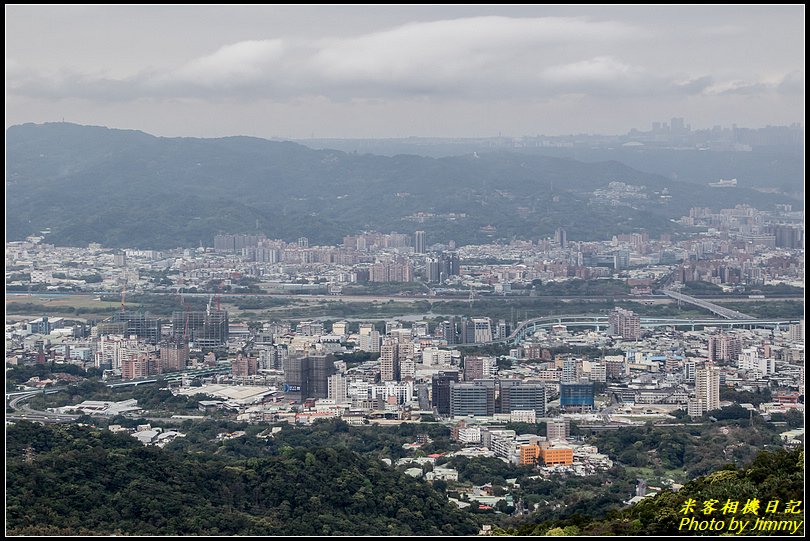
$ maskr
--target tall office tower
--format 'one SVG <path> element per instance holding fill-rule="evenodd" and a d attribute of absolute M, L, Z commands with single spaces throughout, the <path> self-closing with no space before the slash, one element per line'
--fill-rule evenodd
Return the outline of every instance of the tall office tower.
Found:
<path fill-rule="evenodd" d="M 489 417 L 494 415 L 495 411 L 495 406 L 494 385 L 481 385 L 474 383 L 462 383 L 450 382 L 450 412 L 452 417 L 479 416 L 484 416 Z"/>
<path fill-rule="evenodd" d="M 459 382 L 459 374 L 455 371 L 446 371 L 435 374 L 432 379 L 432 404 L 439 415 L 450 415 L 450 382 Z"/>
<path fill-rule="evenodd" d="M 425 263 L 425 270 L 424 277 L 426 282 L 431 283 L 438 283 L 442 281 L 440 259 L 437 257 L 427 257 Z"/>
<path fill-rule="evenodd" d="M 426 253 L 426 231 L 415 231 L 415 253 L 421 254 Z"/>
<path fill-rule="evenodd" d="M 400 366 L 399 355 L 399 344 L 390 337 L 386 337 L 380 349 L 380 373 L 382 382 L 391 381 L 399 381 Z"/>
<path fill-rule="evenodd" d="M 114 265 L 117 267 L 126 267 L 127 265 L 127 257 L 126 252 L 120 252 L 122 253 L 115 254 L 114 257 Z"/>
<path fill-rule="evenodd" d="M 640 319 L 633 311 L 617 308 L 609 314 L 609 334 L 618 335 L 625 339 L 636 340 L 641 337 L 641 332 Z"/>
<path fill-rule="evenodd" d="M 702 402 L 703 408 L 703 413 L 720 408 L 719 387 L 720 389 L 720 372 L 719 368 L 712 366 L 707 366 L 704 368 L 696 370 L 695 381 L 695 393 L 697 402 Z"/>
<path fill-rule="evenodd" d="M 556 246 L 563 248 L 567 248 L 567 235 L 566 230 L 562 228 L 558 228 L 555 232 L 554 242 Z"/>

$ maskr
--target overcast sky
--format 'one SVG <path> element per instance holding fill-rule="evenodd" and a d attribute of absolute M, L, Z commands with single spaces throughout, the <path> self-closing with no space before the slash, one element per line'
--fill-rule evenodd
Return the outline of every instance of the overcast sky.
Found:
<path fill-rule="evenodd" d="M 682 117 L 695 128 L 736 124 L 747 127 L 804 122 L 804 6 L 511 6 L 355 6 L 227 6 L 16 6 L 6 6 L 6 126 L 26 122 L 64 121 L 143 130 L 157 135 L 210 137 L 239 134 L 283 138 L 334 137 L 474 136 L 591 133 L 623 133 L 632 128 L 649 129 L 651 121 Z"/>

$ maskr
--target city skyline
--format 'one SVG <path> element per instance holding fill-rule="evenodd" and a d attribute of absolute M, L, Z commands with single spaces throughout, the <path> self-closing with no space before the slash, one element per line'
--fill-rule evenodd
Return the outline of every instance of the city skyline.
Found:
<path fill-rule="evenodd" d="M 142 130 L 164 136 L 212 137 L 230 135 L 290 138 L 327 137 L 351 138 L 425 136 L 443 137 L 588 133 L 625 133 L 631 129 L 647 129 L 652 121 L 683 117 L 697 130 L 734 123 L 749 127 L 798 123 L 804 118 L 804 6 L 623 7 L 559 6 L 276 7 L 92 6 L 51 7 L 7 6 L 6 126 L 26 122 L 66 121 Z"/>

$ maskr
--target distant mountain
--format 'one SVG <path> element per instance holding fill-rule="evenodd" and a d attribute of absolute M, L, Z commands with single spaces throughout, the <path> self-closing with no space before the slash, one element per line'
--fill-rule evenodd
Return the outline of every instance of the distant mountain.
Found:
<path fill-rule="evenodd" d="M 533 154 L 591 162 L 617 161 L 644 172 L 662 175 L 674 181 L 705 185 L 715 180 L 737 178 L 741 187 L 777 190 L 803 200 L 804 184 L 804 154 L 802 146 L 757 146 L 748 151 L 707 151 L 694 148 L 667 148 L 663 146 L 623 144 L 619 141 L 610 143 L 585 139 L 569 146 L 533 146 L 532 141 L 516 143 L 512 138 L 477 139 L 414 138 L 396 139 L 306 139 L 297 142 L 314 149 L 331 148 L 348 152 L 370 153 L 391 156 L 404 153 L 435 157 L 442 157 L 494 151 L 498 149 L 521 154 Z"/>
<path fill-rule="evenodd" d="M 166 247 L 209 245 L 217 232 L 262 232 L 271 238 L 293 239 L 306 235 L 312 243 L 338 243 L 345 235 L 364 230 L 410 232 L 427 230 L 429 242 L 474 243 L 516 238 L 535 239 L 551 235 L 556 227 L 565 227 L 571 240 L 601 239 L 646 228 L 651 234 L 675 230 L 670 219 L 683 215 L 693 206 L 726 207 L 745 202 L 764 209 L 780 202 L 796 202 L 783 197 L 744 189 L 716 190 L 641 172 L 616 162 L 585 163 L 565 158 L 497 152 L 438 158 L 402 155 L 391 157 L 310 149 L 299 144 L 244 137 L 209 139 L 155 137 L 141 132 L 61 123 L 16 125 L 7 130 L 6 237 L 13 241 L 49 227 L 48 242 L 60 245 L 83 245 L 96 241 L 112 247 Z M 645 188 L 624 196 L 603 192 L 612 181 Z"/>

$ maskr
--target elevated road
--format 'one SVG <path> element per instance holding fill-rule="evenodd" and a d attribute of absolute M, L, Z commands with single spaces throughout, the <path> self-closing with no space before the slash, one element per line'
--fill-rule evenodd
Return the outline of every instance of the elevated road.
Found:
<path fill-rule="evenodd" d="M 728 320 L 752 320 L 756 318 L 751 316 L 713 303 L 706 300 L 696 298 L 682 293 L 667 289 L 661 291 L 669 297 L 679 301 L 688 303 L 710 311 Z"/>
<path fill-rule="evenodd" d="M 466 344 L 454 344 L 454 347 L 474 347 L 507 343 L 516 344 L 539 329 L 547 329 L 557 325 L 563 325 L 567 327 L 592 328 L 598 331 L 607 329 L 609 325 L 608 316 L 602 315 L 566 315 L 564 316 L 548 316 L 530 319 L 519 324 L 508 337 L 490 342 Z M 745 328 L 764 327 L 776 327 L 783 328 L 793 324 L 798 323 L 799 319 L 740 319 L 736 320 L 711 318 L 692 319 L 678 318 L 662 318 L 640 317 L 641 327 L 648 329 L 666 327 L 687 328 L 693 330 L 699 327 L 717 327 L 728 328 L 741 327 Z"/>

